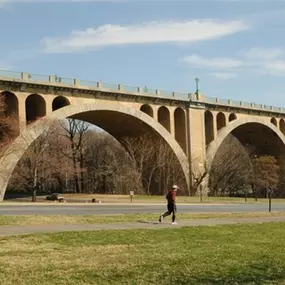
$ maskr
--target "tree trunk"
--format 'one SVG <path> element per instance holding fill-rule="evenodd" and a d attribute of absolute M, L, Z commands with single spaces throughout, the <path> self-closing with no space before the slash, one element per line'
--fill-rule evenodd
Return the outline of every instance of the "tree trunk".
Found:
<path fill-rule="evenodd" d="M 153 177 L 153 176 L 155 169 L 152 169 L 150 173 L 148 178 L 147 189 L 147 195 L 150 195 L 151 185 Z"/>
<path fill-rule="evenodd" d="M 82 150 L 82 149 L 81 147 L 80 156 L 80 185 L 81 191 L 83 194 L 85 189 L 84 185 L 85 187 L 84 183 L 85 185 L 84 180 L 84 175 L 83 171 L 84 161 Z"/>
<path fill-rule="evenodd" d="M 33 185 L 32 200 L 32 202 L 36 202 L 37 196 L 37 183 L 38 179 L 37 174 L 38 176 L 38 170 L 36 166 L 34 170 Z"/>
<path fill-rule="evenodd" d="M 104 175 L 103 178 L 103 193 L 106 194 L 106 175 Z"/>
<path fill-rule="evenodd" d="M 72 143 L 72 157 L 73 163 L 74 173 L 74 177 L 75 183 L 76 193 L 80 193 L 80 188 L 78 176 L 77 162 L 76 159 L 75 147 Z"/>
<path fill-rule="evenodd" d="M 37 193 L 37 189 L 34 187 L 33 186 L 32 198 L 32 202 L 36 202 Z"/>

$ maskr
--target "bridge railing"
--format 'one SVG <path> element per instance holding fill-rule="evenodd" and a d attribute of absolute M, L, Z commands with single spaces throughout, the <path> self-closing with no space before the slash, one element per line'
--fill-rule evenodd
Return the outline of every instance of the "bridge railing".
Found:
<path fill-rule="evenodd" d="M 159 96 L 161 96 L 165 98 L 174 98 L 175 94 L 174 93 L 174 92 L 163 90 L 159 90 Z M 178 99 L 178 97 L 175 97 L 176 98 Z"/>
<path fill-rule="evenodd" d="M 36 74 L 27 74 L 28 79 L 32 81 L 41 82 L 49 82 L 49 77 L 48 75 Z"/>
<path fill-rule="evenodd" d="M 189 101 L 189 94 L 178 92 L 173 92 L 173 98 L 175 98 L 179 100 L 185 100 Z"/>
<path fill-rule="evenodd" d="M 57 84 L 71 87 L 86 88 L 98 90 L 104 90 L 117 92 L 128 93 L 136 95 L 153 96 L 163 98 L 171 98 L 179 100 L 188 101 L 195 101 L 218 105 L 225 106 L 239 107 L 247 109 L 252 109 L 270 111 L 282 113 L 285 113 L 285 108 L 269 106 L 252 102 L 237 101 L 225 98 L 211 97 L 200 96 L 197 98 L 196 94 L 185 93 L 177 92 L 173 92 L 145 87 L 134 86 L 118 84 L 111 84 L 106 82 L 86 80 L 82 80 L 58 76 L 56 75 L 46 75 L 21 72 L 10 71 L 4 70 L 0 70 L 0 79 L 6 79 L 18 81 L 21 80 L 30 82 L 41 83 Z"/>
<path fill-rule="evenodd" d="M 204 100 L 206 103 L 215 104 L 219 102 L 218 98 L 216 97 L 205 97 L 205 100 Z"/>
<path fill-rule="evenodd" d="M 11 78 L 18 79 L 22 79 L 22 74 L 21 72 L 17 72 L 2 70 L 0 70 L 0 77 L 5 78 Z"/>
<path fill-rule="evenodd" d="M 95 81 L 81 80 L 80 83 L 82 86 L 87 86 L 91 89 L 98 88 L 98 82 Z M 76 87 L 78 84 L 75 84 Z"/>
<path fill-rule="evenodd" d="M 139 87 L 132 86 L 126 85 L 122 86 L 124 87 L 124 91 L 132 93 L 138 93 L 139 91 Z"/>

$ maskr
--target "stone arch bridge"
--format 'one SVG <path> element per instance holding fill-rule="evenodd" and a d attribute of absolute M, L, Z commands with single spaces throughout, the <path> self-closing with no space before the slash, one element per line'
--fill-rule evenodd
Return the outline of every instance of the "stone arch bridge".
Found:
<path fill-rule="evenodd" d="M 151 132 L 163 138 L 169 145 L 177 157 L 189 187 L 191 183 L 191 171 L 194 167 L 203 169 L 205 160 L 210 165 L 224 139 L 232 132 L 242 143 L 262 144 L 263 148 L 269 153 L 276 153 L 276 149 L 283 152 L 285 144 L 285 109 L 253 103 L 242 102 L 223 99 L 206 97 L 198 93 L 192 94 L 187 94 L 150 89 L 117 84 L 111 84 L 52 76 L 23 73 L 0 71 L 0 93 L 5 99 L 7 106 L 6 115 L 13 114 L 17 117 L 16 127 L 19 136 L 11 145 L 4 156 L 0 159 L 2 172 L 6 174 L 0 176 L 0 200 L 2 200 L 11 175 L 17 163 L 30 144 L 48 127 L 48 123 L 51 119 L 72 117 L 92 123 L 102 128 L 118 139 L 130 134 L 137 136 Z"/>

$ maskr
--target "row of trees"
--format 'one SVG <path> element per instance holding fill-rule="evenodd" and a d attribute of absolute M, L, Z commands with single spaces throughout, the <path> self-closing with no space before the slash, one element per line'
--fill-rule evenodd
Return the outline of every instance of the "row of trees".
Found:
<path fill-rule="evenodd" d="M 30 147 L 15 169 L 9 188 L 36 194 L 36 191 L 46 192 L 105 193 L 116 193 L 127 194 L 132 190 L 139 194 L 164 194 L 168 187 L 175 182 L 181 186 L 181 194 L 188 195 L 197 195 L 202 184 L 208 179 L 209 195 L 216 196 L 251 195 L 255 197 L 262 197 L 266 195 L 268 186 L 274 189 L 276 195 L 285 196 L 283 189 L 284 177 L 280 160 L 269 155 L 255 155 L 256 150 L 249 146 L 244 146 L 232 135 L 228 136 L 214 159 L 211 169 L 208 169 L 207 161 L 202 167 L 195 167 L 195 162 L 191 170 L 192 179 L 192 186 L 190 192 L 187 188 L 181 168 L 171 149 L 162 139 L 149 135 L 143 135 L 139 137 L 129 137 L 121 138 L 120 143 L 107 133 L 99 129 L 91 129 L 87 123 L 73 119 L 68 119 L 63 121 L 59 121 L 41 135 Z"/>
<path fill-rule="evenodd" d="M 68 119 L 56 123 L 42 134 L 29 148 L 16 166 L 9 185 L 10 190 L 33 192 L 35 197 L 37 192 L 56 192 L 95 193 L 119 193 L 126 194 L 133 190 L 138 194 L 164 194 L 167 189 L 174 181 L 181 186 L 182 194 L 188 194 L 183 173 L 177 160 L 167 143 L 155 136 L 147 134 L 139 137 L 125 137 L 120 139 L 120 143 L 107 133 L 99 129 L 91 129 L 87 123 L 73 119 Z"/>

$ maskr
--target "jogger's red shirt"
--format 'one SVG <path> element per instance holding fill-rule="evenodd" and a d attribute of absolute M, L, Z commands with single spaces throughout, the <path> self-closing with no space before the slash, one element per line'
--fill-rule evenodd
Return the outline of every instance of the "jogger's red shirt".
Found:
<path fill-rule="evenodd" d="M 172 189 L 170 190 L 169 190 L 166 196 L 167 201 L 169 202 L 167 203 L 174 203 L 175 201 L 176 195 L 176 191 L 173 191 Z"/>

